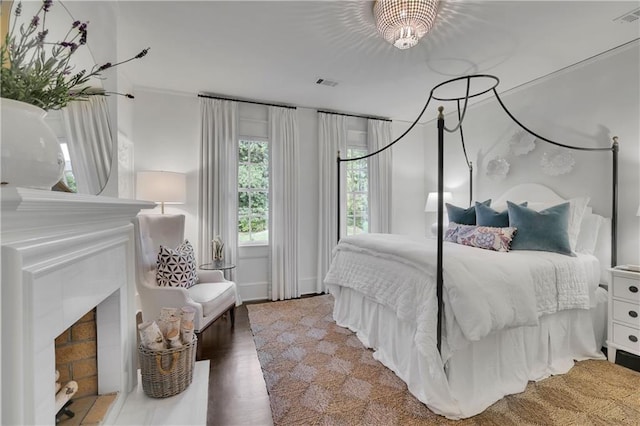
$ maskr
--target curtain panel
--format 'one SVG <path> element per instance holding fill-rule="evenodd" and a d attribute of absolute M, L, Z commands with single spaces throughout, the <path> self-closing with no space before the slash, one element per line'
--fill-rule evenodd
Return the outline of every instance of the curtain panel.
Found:
<path fill-rule="evenodd" d="M 289 299 L 299 297 L 298 280 L 298 186 L 299 164 L 299 133 L 296 110 L 291 108 L 269 107 L 269 121 L 271 152 L 271 198 L 270 243 L 271 281 L 270 297 L 273 301 Z"/>
<path fill-rule="evenodd" d="M 110 127 L 110 120 L 106 98 L 102 96 L 90 96 L 87 100 L 70 102 L 66 107 L 61 110 L 64 123 L 68 149 L 73 172 L 76 182 L 78 193 L 95 195 L 100 193 L 107 183 L 110 173 L 114 145 Z"/>
<path fill-rule="evenodd" d="M 392 153 L 390 148 L 378 154 L 368 158 L 369 180 L 369 201 L 370 223 L 369 232 L 376 233 L 389 233 L 391 225 L 391 199 Z M 391 141 L 391 122 L 381 120 L 367 119 L 367 140 L 369 153 L 374 152 L 388 145 Z"/>
<path fill-rule="evenodd" d="M 337 210 L 338 206 L 337 195 L 337 155 L 340 150 L 340 157 L 345 157 L 347 153 L 347 117 L 340 115 L 319 113 L 319 192 L 318 235 L 317 280 L 316 292 L 325 292 L 324 278 L 329 268 L 332 257 L 332 251 L 337 241 Z M 341 189 L 341 205 L 346 201 L 345 191 Z M 341 163 L 341 173 L 343 177 L 346 172 L 345 163 Z M 343 221 L 341 228 L 341 235 L 345 234 L 346 226 Z"/>
<path fill-rule="evenodd" d="M 201 98 L 201 136 L 199 178 L 198 227 L 199 236 L 198 249 L 199 263 L 212 262 L 211 242 L 218 235 L 225 245 L 224 260 L 237 265 L 238 245 L 237 218 L 237 174 L 238 130 L 238 102 L 215 99 Z M 235 269 L 231 269 L 231 280 L 235 282 Z"/>

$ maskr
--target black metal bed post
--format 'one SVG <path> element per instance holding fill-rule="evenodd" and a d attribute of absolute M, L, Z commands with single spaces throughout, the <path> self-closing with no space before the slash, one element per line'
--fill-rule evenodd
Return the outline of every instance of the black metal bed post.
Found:
<path fill-rule="evenodd" d="M 341 161 L 340 154 L 340 150 L 337 151 L 337 208 L 336 206 L 337 214 L 337 236 L 336 245 L 340 240 L 341 235 L 340 231 L 341 223 L 340 205 L 341 197 L 341 174 L 340 165 Z"/>
<path fill-rule="evenodd" d="M 444 182 L 443 178 L 444 168 L 444 117 L 443 113 L 444 107 L 440 106 L 438 110 L 437 126 L 438 130 L 438 198 L 437 219 L 438 223 L 437 242 L 437 275 L 436 279 L 437 289 L 437 348 L 439 353 L 441 353 L 443 305 L 443 232 L 443 202 Z"/>
<path fill-rule="evenodd" d="M 611 249 L 611 267 L 617 266 L 617 217 L 618 195 L 618 155 L 619 151 L 618 136 L 613 136 L 612 153 L 612 206 L 611 231 L 612 246 Z"/>
<path fill-rule="evenodd" d="M 469 205 L 470 207 L 473 200 L 473 164 L 474 163 L 470 162 L 468 167 L 469 169 Z"/>

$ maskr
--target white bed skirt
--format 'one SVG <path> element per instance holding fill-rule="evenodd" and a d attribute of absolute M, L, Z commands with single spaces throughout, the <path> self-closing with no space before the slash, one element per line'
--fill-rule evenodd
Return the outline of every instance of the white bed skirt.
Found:
<path fill-rule="evenodd" d="M 594 359 L 606 359 L 601 351 L 606 323 L 606 290 L 599 288 L 596 293 L 597 306 L 589 310 L 569 310 L 542 317 L 538 326 L 513 328 L 494 333 L 479 341 L 471 342 L 468 346 L 452 355 L 444 368 L 438 355 L 431 364 L 413 345 L 416 325 L 398 319 L 392 311 L 384 306 L 365 298 L 362 294 L 345 287 L 328 284 L 327 289 L 335 297 L 334 316 L 336 323 L 355 332 L 364 345 L 375 350 L 374 357 L 394 372 L 407 384 L 409 391 L 434 412 L 452 419 L 466 418 L 478 414 L 506 395 L 523 392 L 529 380 L 540 380 L 554 374 L 563 374 L 570 370 L 575 360 Z"/>

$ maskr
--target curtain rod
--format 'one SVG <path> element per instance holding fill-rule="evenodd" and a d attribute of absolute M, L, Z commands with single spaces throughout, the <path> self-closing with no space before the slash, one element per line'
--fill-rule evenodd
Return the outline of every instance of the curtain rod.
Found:
<path fill-rule="evenodd" d="M 373 116 L 362 115 L 343 113 L 336 112 L 323 110 L 319 110 L 316 112 L 321 113 L 346 116 L 360 118 L 370 119 L 384 121 L 392 122 L 392 120 L 391 119 Z"/>
<path fill-rule="evenodd" d="M 231 98 L 219 96 L 199 94 L 196 96 L 200 97 L 205 98 L 225 100 L 239 102 L 255 104 L 269 106 L 279 107 L 291 109 L 297 109 L 297 106 L 291 106 L 287 105 L 270 103 L 264 102 L 247 100 Z"/>

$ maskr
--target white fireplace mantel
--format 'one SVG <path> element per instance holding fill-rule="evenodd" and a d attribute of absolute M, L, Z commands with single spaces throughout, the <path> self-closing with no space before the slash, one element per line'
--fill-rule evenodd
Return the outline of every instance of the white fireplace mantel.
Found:
<path fill-rule="evenodd" d="M 112 411 L 117 412 L 127 394 L 136 384 L 134 245 L 132 220 L 140 210 L 155 207 L 155 203 L 104 197 L 20 188 L 2 187 L 0 191 L 1 212 L 0 225 L 2 280 L 0 290 L 0 326 L 2 331 L 0 343 L 0 424 L 54 424 L 55 366 L 54 339 L 87 312 L 97 306 L 98 356 L 98 393 L 120 392 Z"/>

